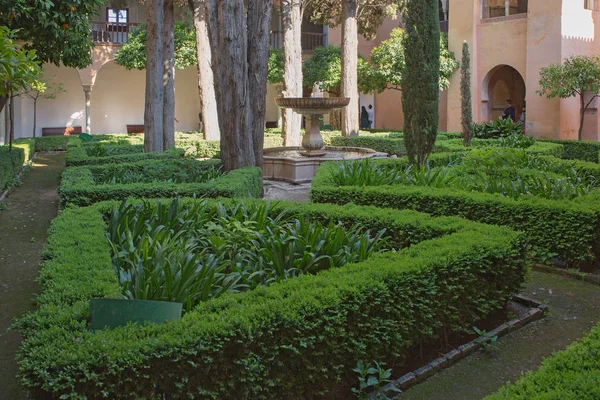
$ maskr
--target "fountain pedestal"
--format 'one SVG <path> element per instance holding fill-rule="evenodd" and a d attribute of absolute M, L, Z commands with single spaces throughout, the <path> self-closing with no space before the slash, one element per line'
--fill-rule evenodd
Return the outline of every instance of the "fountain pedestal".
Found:
<path fill-rule="evenodd" d="M 302 140 L 302 146 L 305 150 L 300 152 L 301 155 L 307 157 L 321 157 L 327 153 L 322 150 L 324 146 L 324 142 L 320 130 L 320 122 L 322 115 L 320 114 L 305 114 L 305 133 Z"/>
<path fill-rule="evenodd" d="M 305 135 L 302 140 L 302 147 L 284 147 L 264 149 L 263 177 L 267 179 L 280 180 L 292 183 L 306 183 L 311 181 L 320 165 L 325 162 L 387 156 L 387 154 L 378 153 L 371 149 L 343 147 L 324 147 L 324 143 L 320 129 L 320 120 L 323 114 L 327 114 L 332 110 L 344 107 L 349 104 L 349 98 L 281 98 L 276 98 L 276 104 L 281 108 L 291 108 L 294 112 L 304 115 L 306 119 Z"/>

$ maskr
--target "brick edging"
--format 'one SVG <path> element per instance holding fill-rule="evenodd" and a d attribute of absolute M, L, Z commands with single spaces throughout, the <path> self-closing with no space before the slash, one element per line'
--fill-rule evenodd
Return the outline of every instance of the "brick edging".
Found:
<path fill-rule="evenodd" d="M 537 271 L 542 272 L 550 273 L 569 277 L 573 279 L 581 280 L 585 282 L 593 284 L 600 285 L 600 276 L 596 275 L 588 274 L 584 273 L 580 276 L 569 272 L 569 270 L 565 269 L 542 264 L 534 264 L 533 269 Z"/>
<path fill-rule="evenodd" d="M 388 397 L 395 397 L 398 393 L 397 389 L 404 391 L 418 383 L 422 382 L 436 373 L 452 365 L 474 353 L 481 347 L 481 338 L 477 338 L 467 343 L 462 345 L 457 348 L 430 362 L 426 365 L 412 372 L 406 374 L 385 386 L 382 390 Z M 532 308 L 523 316 L 504 323 L 491 331 L 486 333 L 485 337 L 491 338 L 495 336 L 500 337 L 504 336 L 513 330 L 523 327 L 532 322 L 541 319 L 548 310 L 548 306 L 533 299 L 518 295 L 514 297 L 514 301 L 525 305 Z"/>

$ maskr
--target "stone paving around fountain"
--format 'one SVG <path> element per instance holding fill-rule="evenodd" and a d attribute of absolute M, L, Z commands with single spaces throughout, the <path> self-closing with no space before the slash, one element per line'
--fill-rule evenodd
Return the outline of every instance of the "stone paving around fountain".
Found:
<path fill-rule="evenodd" d="M 305 203 L 309 202 L 310 187 L 311 187 L 310 183 L 304 184 L 292 184 L 280 181 L 274 181 L 266 180 L 263 182 L 264 186 L 264 200 L 284 200 Z"/>

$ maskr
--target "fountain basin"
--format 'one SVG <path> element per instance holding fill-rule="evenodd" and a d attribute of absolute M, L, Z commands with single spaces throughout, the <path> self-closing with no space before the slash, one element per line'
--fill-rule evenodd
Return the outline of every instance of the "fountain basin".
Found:
<path fill-rule="evenodd" d="M 355 160 L 357 159 L 387 157 L 387 154 L 377 152 L 371 149 L 352 147 L 332 147 L 326 146 L 321 150 L 326 154 L 316 157 L 309 157 L 302 155 L 304 152 L 304 147 L 285 147 L 269 148 L 264 150 L 263 175 L 263 179 L 274 180 L 278 180 L 298 184 L 311 182 L 321 164 L 330 161 Z"/>

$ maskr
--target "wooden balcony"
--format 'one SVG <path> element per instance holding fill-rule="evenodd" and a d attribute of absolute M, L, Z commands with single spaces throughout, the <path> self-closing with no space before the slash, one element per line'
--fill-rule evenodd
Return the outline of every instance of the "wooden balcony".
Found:
<path fill-rule="evenodd" d="M 132 32 L 135 27 L 139 25 L 138 23 L 116 23 L 97 21 L 92 23 L 92 39 L 95 44 L 122 44 L 128 40 L 130 32 Z"/>
<path fill-rule="evenodd" d="M 317 47 L 326 45 L 326 34 L 324 33 L 302 32 L 301 36 L 302 50 L 305 51 L 313 51 Z M 283 48 L 283 32 L 279 31 L 272 31 L 270 35 L 270 42 L 271 48 L 282 50 Z"/>

